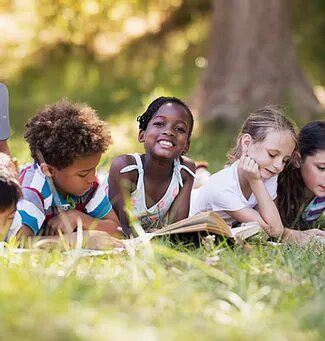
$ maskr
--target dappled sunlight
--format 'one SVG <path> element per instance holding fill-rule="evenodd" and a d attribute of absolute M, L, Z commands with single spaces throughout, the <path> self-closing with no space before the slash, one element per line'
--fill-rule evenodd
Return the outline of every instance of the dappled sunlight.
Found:
<path fill-rule="evenodd" d="M 7 82 L 10 93 L 10 105 L 11 123 L 14 130 L 22 135 L 24 124 L 31 115 L 44 105 L 58 100 L 63 97 L 67 97 L 74 101 L 86 102 L 97 110 L 101 117 L 107 118 L 109 122 L 113 116 L 130 115 L 138 116 L 153 98 L 163 95 L 177 96 L 186 100 L 192 89 L 201 70 L 195 61 L 198 56 L 202 56 L 202 45 L 208 31 L 208 26 L 206 22 L 194 22 L 183 30 L 174 32 L 166 36 L 162 45 L 159 40 L 139 40 L 135 45 L 131 44 L 117 56 L 107 61 L 99 61 L 84 48 L 59 45 L 54 49 L 45 51 L 42 55 L 35 59 L 36 64 L 27 66 Z M 201 31 L 200 35 L 190 33 L 194 31 Z"/>
<path fill-rule="evenodd" d="M 150 33 L 155 33 L 159 31 L 163 23 L 181 6 L 183 1 L 174 1 L 162 0 L 158 2 L 151 0 L 143 2 L 121 0 L 117 2 L 107 2 L 96 0 L 90 0 L 78 2 L 72 0 L 55 2 L 44 0 L 27 0 L 25 1 L 16 1 L 9 4 L 0 5 L 0 26 L 2 34 L 2 38 L 0 42 L 1 74 L 3 78 L 11 77 L 25 66 L 33 63 L 33 57 L 46 49 L 62 43 L 85 47 L 90 50 L 101 59 L 106 58 L 118 53 L 122 48 L 132 40 Z"/>
<path fill-rule="evenodd" d="M 0 29 L 1 33 L 0 48 L 0 73 L 2 79 L 7 79 L 12 76 L 31 61 L 27 59 L 36 51 L 35 48 L 31 42 L 35 39 L 35 31 L 37 27 L 37 17 L 35 14 L 35 1 L 29 0 L 24 1 L 16 1 L 14 6 L 16 11 L 11 12 L 1 11 L 1 4 L 0 7 Z"/>

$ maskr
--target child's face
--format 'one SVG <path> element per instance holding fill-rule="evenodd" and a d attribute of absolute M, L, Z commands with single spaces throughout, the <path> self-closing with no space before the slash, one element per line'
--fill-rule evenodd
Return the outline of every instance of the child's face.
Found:
<path fill-rule="evenodd" d="M 295 147 L 295 143 L 289 130 L 281 131 L 269 130 L 264 140 L 260 142 L 254 142 L 252 139 L 249 144 L 246 152 L 248 156 L 254 159 L 259 166 L 262 179 L 266 180 L 280 173 L 283 169 L 286 163 L 290 158 L 293 152 Z"/>
<path fill-rule="evenodd" d="M 102 153 L 98 153 L 88 156 L 80 157 L 76 158 L 73 163 L 69 166 L 63 169 L 59 170 L 52 166 L 49 166 L 51 172 L 52 178 L 57 190 L 64 195 L 71 194 L 77 196 L 81 196 L 87 192 L 91 188 L 92 184 L 96 181 L 96 168 L 100 160 Z"/>
<path fill-rule="evenodd" d="M 301 164 L 301 174 L 305 185 L 308 190 L 318 197 L 325 197 L 325 150 L 322 150 L 311 156 L 307 156 Z"/>
<path fill-rule="evenodd" d="M 8 231 L 13 220 L 16 209 L 16 207 L 14 204 L 13 206 L 1 212 L 0 213 L 0 240 L 3 240 L 5 237 Z"/>
<path fill-rule="evenodd" d="M 161 158 L 172 159 L 179 157 L 182 153 L 187 152 L 189 145 L 190 121 L 189 115 L 183 107 L 176 103 L 166 103 L 159 108 L 159 109 L 149 122 L 145 131 L 140 131 L 139 136 L 139 142 L 144 142 L 145 150 L 150 153 Z"/>

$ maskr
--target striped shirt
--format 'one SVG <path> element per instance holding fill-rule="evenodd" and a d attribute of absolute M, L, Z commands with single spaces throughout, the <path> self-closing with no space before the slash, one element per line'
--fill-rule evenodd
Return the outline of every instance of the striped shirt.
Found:
<path fill-rule="evenodd" d="M 36 236 L 39 233 L 40 229 L 44 227 L 47 221 L 57 214 L 59 205 L 63 210 L 72 209 L 76 209 L 89 215 L 94 218 L 101 219 L 105 217 L 110 211 L 112 206 L 105 192 L 104 187 L 100 185 L 98 181 L 94 182 L 89 190 L 85 194 L 80 197 L 68 194 L 65 198 L 60 193 L 56 196 L 48 180 L 37 163 L 33 163 L 21 171 L 20 181 L 23 193 L 23 198 L 17 203 L 17 210 L 14 219 L 14 225 L 11 229 L 11 235 L 15 234 L 18 230 L 20 226 L 25 225 L 29 227 Z"/>
<path fill-rule="evenodd" d="M 325 209 L 325 197 L 314 197 L 308 205 L 306 206 L 301 215 L 301 220 L 307 225 L 314 225 L 323 213 Z"/>

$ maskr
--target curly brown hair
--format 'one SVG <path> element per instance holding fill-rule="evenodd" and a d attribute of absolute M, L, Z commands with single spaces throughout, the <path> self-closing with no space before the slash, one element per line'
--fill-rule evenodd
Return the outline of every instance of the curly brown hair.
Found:
<path fill-rule="evenodd" d="M 41 110 L 26 123 L 26 131 L 24 136 L 29 145 L 33 159 L 38 163 L 45 162 L 59 169 L 65 168 L 72 164 L 75 158 L 82 156 L 88 156 L 95 153 L 104 152 L 112 142 L 109 128 L 107 122 L 100 120 L 94 109 L 87 105 L 79 103 L 73 103 L 66 99 L 63 99 L 55 103 L 46 106 Z"/>

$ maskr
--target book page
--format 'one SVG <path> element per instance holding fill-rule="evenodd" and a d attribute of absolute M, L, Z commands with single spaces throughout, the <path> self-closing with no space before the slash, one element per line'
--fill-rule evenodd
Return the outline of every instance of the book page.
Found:
<path fill-rule="evenodd" d="M 207 224 L 211 226 L 218 226 L 223 230 L 228 230 L 230 233 L 230 228 L 226 223 L 216 212 L 210 211 L 208 212 L 203 212 L 194 216 L 187 218 L 175 223 L 166 226 L 156 231 L 158 233 L 162 233 L 176 229 L 181 228 L 188 226 Z"/>
<path fill-rule="evenodd" d="M 259 232 L 259 231 L 263 231 L 263 230 L 259 224 L 260 223 L 254 222 L 251 222 L 247 223 L 242 223 L 239 227 L 233 228 L 231 229 L 231 233 L 233 237 L 237 236 L 243 240 Z"/>
<path fill-rule="evenodd" d="M 172 234 L 178 234 L 183 233 L 200 232 L 205 231 L 211 233 L 232 238 L 232 235 L 229 227 L 227 225 L 227 229 L 224 228 L 216 225 L 204 224 L 196 224 L 198 225 L 188 226 L 182 227 L 171 230 L 165 231 L 157 230 L 155 233 L 156 237 L 157 236 Z"/>

